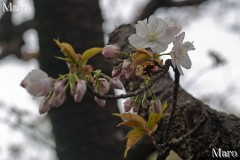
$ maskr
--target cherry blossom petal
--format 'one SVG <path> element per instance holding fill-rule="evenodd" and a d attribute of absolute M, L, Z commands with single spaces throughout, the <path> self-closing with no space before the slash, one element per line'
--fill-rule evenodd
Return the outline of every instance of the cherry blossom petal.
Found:
<path fill-rule="evenodd" d="M 142 21 L 138 21 L 138 24 L 135 25 L 136 29 L 136 34 L 140 36 L 141 37 L 145 37 L 148 31 L 148 26 L 146 22 Z"/>
<path fill-rule="evenodd" d="M 138 36 L 139 35 L 134 34 L 132 35 L 128 38 L 130 44 L 136 48 L 144 48 L 147 47 L 145 48 L 149 47 L 145 44 L 148 44 L 149 41 L 148 40 Z"/>

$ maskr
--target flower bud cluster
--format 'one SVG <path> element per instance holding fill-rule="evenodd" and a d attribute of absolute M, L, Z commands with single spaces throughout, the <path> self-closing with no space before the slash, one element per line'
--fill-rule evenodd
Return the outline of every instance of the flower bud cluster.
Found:
<path fill-rule="evenodd" d="M 138 112 L 139 108 L 139 102 L 140 102 L 138 97 L 132 97 L 127 99 L 126 99 L 124 103 L 124 108 L 125 112 L 128 112 L 132 110 L 134 112 Z"/>
<path fill-rule="evenodd" d="M 110 89 L 110 88 L 117 89 L 122 89 L 124 88 L 122 83 L 119 79 L 115 78 L 111 78 L 107 77 L 109 80 L 109 81 L 105 78 L 99 78 L 94 81 L 93 86 L 94 89 L 96 93 L 98 93 L 100 95 L 104 95 L 108 93 Z M 106 100 L 97 98 L 98 97 L 94 97 L 94 99 L 98 104 L 102 109 L 106 104 Z"/>
<path fill-rule="evenodd" d="M 122 78 L 127 80 L 132 76 L 134 71 L 132 66 L 131 65 L 131 61 L 128 59 L 127 59 L 122 62 L 124 63 L 122 63 L 118 66 L 114 67 L 112 71 L 112 77 L 115 77 L 116 79 L 120 79 Z"/>
<path fill-rule="evenodd" d="M 87 80 L 93 82 L 91 83 L 96 93 L 100 95 L 104 95 L 109 92 L 110 88 L 115 89 L 123 89 L 123 84 L 119 79 L 115 78 L 111 78 L 101 73 L 101 75 L 107 77 L 105 78 L 99 77 L 100 72 L 95 72 L 96 75 L 92 76 L 89 74 L 86 80 L 80 79 L 77 74 L 71 73 L 64 75 L 60 76 L 59 78 L 55 80 L 51 78 L 44 72 L 40 70 L 35 69 L 30 72 L 22 81 L 20 85 L 28 91 L 32 95 L 36 97 L 44 97 L 40 105 L 39 109 L 39 113 L 42 114 L 48 112 L 52 108 L 56 108 L 62 105 L 66 98 L 66 91 L 69 86 L 71 94 L 74 98 L 75 102 L 81 102 L 86 92 L 87 88 Z M 106 103 L 105 99 L 100 99 L 95 96 L 95 100 L 100 107 L 104 107 Z"/>
<path fill-rule="evenodd" d="M 124 103 L 124 108 L 125 112 L 128 112 L 132 110 L 134 112 L 138 112 L 141 107 L 142 109 L 143 110 L 148 110 L 150 112 L 160 113 L 161 109 L 161 101 L 154 96 L 156 95 L 152 95 L 152 97 L 147 98 L 147 92 L 146 92 L 141 95 L 136 96 L 129 98 L 126 99 Z"/>
<path fill-rule="evenodd" d="M 75 101 L 80 103 L 85 93 L 87 88 L 85 80 L 77 80 L 71 79 L 71 83 L 68 78 L 62 78 L 60 77 L 59 79 L 55 80 L 51 78 L 44 72 L 40 70 L 35 69 L 30 72 L 22 81 L 20 85 L 24 88 L 32 95 L 36 97 L 40 97 L 44 96 L 44 98 L 41 103 L 39 109 L 39 113 L 42 114 L 48 112 L 51 108 L 55 108 L 61 106 L 64 102 L 66 98 L 66 92 L 67 86 L 71 84 L 72 87 L 74 91 L 73 96 Z"/>

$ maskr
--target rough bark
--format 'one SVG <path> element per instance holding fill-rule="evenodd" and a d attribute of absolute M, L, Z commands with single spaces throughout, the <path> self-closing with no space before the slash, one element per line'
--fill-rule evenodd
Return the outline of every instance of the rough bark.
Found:
<path fill-rule="evenodd" d="M 124 144 L 122 141 L 123 133 L 119 129 L 115 127 L 119 120 L 111 114 L 117 112 L 116 103 L 112 101 L 107 102 L 107 106 L 102 109 L 97 105 L 92 96 L 88 92 L 81 103 L 75 103 L 72 97 L 68 97 L 65 103 L 57 109 L 52 109 L 49 113 L 53 128 L 53 132 L 56 142 L 56 149 L 59 160 L 119 160 L 123 159 L 123 154 Z M 34 0 L 35 10 L 36 27 L 39 36 L 40 52 L 39 60 L 41 69 L 47 72 L 50 76 L 55 77 L 59 74 L 67 72 L 67 68 L 65 63 L 58 60 L 53 56 L 61 56 L 59 48 L 54 44 L 53 39 L 58 38 L 62 41 L 68 42 L 73 45 L 77 52 L 82 52 L 91 47 L 103 46 L 102 18 L 99 6 L 98 1 L 94 0 Z M 110 65 L 105 65 L 102 56 L 99 55 L 90 62 L 95 68 L 99 68 L 109 73 L 111 69 Z"/>
<path fill-rule="evenodd" d="M 190 159 L 194 160 L 201 159 L 212 159 L 212 148 L 216 149 L 220 148 L 225 151 L 236 151 L 238 154 L 238 159 L 240 156 L 240 118 L 233 115 L 215 111 L 200 101 L 193 97 L 188 93 L 184 89 L 180 88 L 178 94 L 178 101 L 176 111 L 173 117 L 173 120 L 169 127 L 169 131 L 165 142 L 164 137 L 166 126 L 167 118 L 160 122 L 159 127 L 157 131 L 155 136 L 157 143 L 161 144 L 170 141 L 171 139 L 178 138 L 189 133 L 194 129 L 196 125 L 199 125 L 200 117 L 204 115 L 207 117 L 207 121 L 192 134 L 186 137 L 182 142 L 175 146 L 166 146 L 162 148 L 163 151 L 169 147 L 175 151 L 184 159 Z M 116 43 L 120 45 L 123 49 L 128 47 L 127 38 L 130 35 L 134 32 L 133 25 L 123 25 L 116 29 L 110 36 L 110 43 Z M 162 101 L 171 101 L 172 97 L 172 92 L 174 83 L 168 74 L 167 76 L 159 80 L 159 83 L 155 84 L 156 91 Z M 233 157 L 229 159 L 234 159 Z"/>

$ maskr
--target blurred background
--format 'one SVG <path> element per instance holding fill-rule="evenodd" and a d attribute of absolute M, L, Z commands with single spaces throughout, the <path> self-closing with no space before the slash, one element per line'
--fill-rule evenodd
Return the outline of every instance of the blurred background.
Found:
<path fill-rule="evenodd" d="M 240 59 L 240 0 L 164 0 L 162 4 L 154 0 L 100 0 L 99 3 L 104 21 L 102 25 L 105 44 L 108 40 L 108 34 L 121 24 L 134 23 L 139 19 L 142 19 L 152 14 L 158 17 L 174 17 L 180 21 L 186 34 L 185 41 L 194 41 L 196 50 L 189 54 L 192 61 L 192 69 L 183 71 L 185 75 L 181 77 L 181 86 L 196 98 L 200 99 L 213 108 L 217 110 L 233 114 L 240 117 L 240 107 L 239 103 L 240 95 Z M 4 12 L 4 5 L 8 1 L 1 0 L 0 3 L 0 104 L 0 160 L 52 160 L 57 159 L 55 151 L 55 142 L 52 133 L 52 127 L 48 116 L 38 114 L 39 99 L 34 98 L 27 93 L 19 84 L 28 72 L 35 68 L 39 68 L 38 59 L 39 49 L 37 32 L 34 28 L 34 4 L 32 0 L 16 0 L 12 3 L 27 6 L 27 10 L 8 12 Z M 80 19 L 75 20 L 80 22 Z"/>

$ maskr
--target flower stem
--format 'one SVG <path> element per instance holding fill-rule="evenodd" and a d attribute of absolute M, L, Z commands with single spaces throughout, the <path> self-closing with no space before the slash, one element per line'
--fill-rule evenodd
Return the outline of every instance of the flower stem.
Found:
<path fill-rule="evenodd" d="M 160 56 L 158 57 L 166 55 L 170 55 L 170 53 L 163 53 L 158 55 Z"/>
<path fill-rule="evenodd" d="M 175 76 L 173 91 L 173 95 L 172 100 L 173 98 L 173 103 L 171 109 L 170 116 L 169 116 L 167 124 L 165 133 L 164 138 L 166 142 L 168 137 L 167 136 L 168 133 L 169 127 L 173 118 L 176 108 L 177 104 L 177 98 L 179 86 L 180 74 L 177 68 L 174 68 Z"/>

